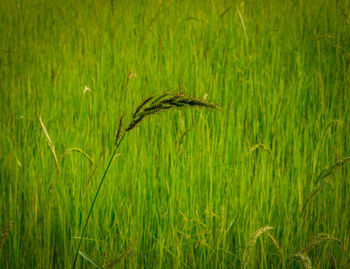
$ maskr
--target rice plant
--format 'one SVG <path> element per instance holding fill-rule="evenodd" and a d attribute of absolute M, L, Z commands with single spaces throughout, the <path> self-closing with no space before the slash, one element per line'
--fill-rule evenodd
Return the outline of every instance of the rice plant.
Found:
<path fill-rule="evenodd" d="M 123 122 L 124 114 L 120 119 L 117 133 L 115 139 L 115 148 L 109 161 L 102 178 L 101 179 L 94 198 L 91 205 L 89 212 L 82 231 L 75 256 L 73 264 L 73 268 L 75 268 L 80 249 L 81 244 L 84 237 L 88 222 L 95 204 L 97 198 L 110 166 L 123 139 L 125 135 L 136 127 L 147 116 L 158 113 L 168 110 L 176 108 L 183 108 L 188 107 L 192 108 L 196 107 L 203 108 L 217 108 L 217 106 L 208 102 L 190 97 L 187 97 L 181 94 L 173 95 L 166 93 L 157 97 L 151 96 L 146 99 L 137 107 L 135 111 L 132 115 L 130 122 L 126 127 L 123 126 Z M 83 257 L 91 262 L 91 258 L 86 258 L 88 257 L 84 252 L 81 257 Z M 111 263 L 113 264 L 117 263 L 119 259 Z"/>
<path fill-rule="evenodd" d="M 0 9 L 0 268 L 71 268 L 79 245 L 78 257 L 75 267 L 178 268 L 298 268 L 302 267 L 347 268 L 349 263 L 350 221 L 350 145 L 349 141 L 350 127 L 350 2 L 343 0 L 305 0 L 219 1 L 207 0 L 177 1 L 64 0 L 58 1 L 2 0 Z M 324 240 L 308 252 L 302 251 L 317 234 L 328 234 L 341 241 Z M 96 199 L 95 195 L 114 150 L 115 154 Z M 219 105 L 220 113 L 211 113 L 212 107 L 206 100 Z M 266 226 L 271 227 L 254 239 L 254 232 Z M 165 90 L 176 88 L 176 92 L 160 94 Z"/>

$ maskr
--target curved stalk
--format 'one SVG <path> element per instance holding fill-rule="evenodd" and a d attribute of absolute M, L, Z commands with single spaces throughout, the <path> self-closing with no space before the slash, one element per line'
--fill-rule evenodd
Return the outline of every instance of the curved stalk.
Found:
<path fill-rule="evenodd" d="M 106 175 L 115 156 L 118 148 L 122 141 L 126 133 L 124 133 L 118 142 L 114 151 L 112 154 L 102 178 L 101 179 L 100 183 L 93 200 L 91 206 L 86 220 L 84 226 L 79 242 L 76 252 L 72 268 L 74 269 L 75 268 L 81 245 L 87 226 L 87 225 L 96 201 L 102 185 L 105 179 Z"/>

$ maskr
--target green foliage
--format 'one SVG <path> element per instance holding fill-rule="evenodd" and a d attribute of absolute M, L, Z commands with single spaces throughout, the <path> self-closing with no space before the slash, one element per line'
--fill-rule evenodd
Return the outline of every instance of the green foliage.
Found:
<path fill-rule="evenodd" d="M 1 237 L 0 268 L 71 268 L 80 234 L 101 177 L 112 153 L 121 116 L 135 109 L 148 96 L 157 96 L 165 91 L 175 95 L 182 93 L 218 104 L 221 112 L 179 110 L 143 118 L 122 143 L 108 173 L 86 230 L 81 250 L 104 268 L 114 263 L 122 267 L 177 268 L 217 268 L 242 266 L 242 253 L 252 232 L 268 225 L 275 227 L 258 238 L 249 252 L 248 268 L 300 268 L 301 264 L 324 268 L 344 268 L 349 262 L 350 219 L 349 170 L 350 142 L 350 31 L 349 22 L 350 6 L 348 1 L 329 0 L 269 1 L 106 1 L 56 1 L 2 0 L 0 6 L 0 144 L 0 233 Z M 307 253 L 301 252 L 313 234 L 329 234 L 340 240 L 343 251 L 339 251 L 339 245 L 326 241 Z M 89 266 L 88 260 L 80 258 L 77 267 L 82 268 Z M 169 95 L 151 101 L 143 108 L 149 108 Z M 132 115 L 127 114 L 125 129 L 132 120 Z M 295 253 L 303 263 L 290 258 Z M 120 253 L 127 253 L 120 262 Z"/>

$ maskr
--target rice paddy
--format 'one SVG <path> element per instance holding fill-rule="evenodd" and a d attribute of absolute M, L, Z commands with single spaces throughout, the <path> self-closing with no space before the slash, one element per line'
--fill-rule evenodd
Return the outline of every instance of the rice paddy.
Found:
<path fill-rule="evenodd" d="M 3 0 L 0 6 L 0 94 L 1 105 L 0 138 L 0 268 L 72 268 L 77 253 L 76 268 L 348 268 L 350 261 L 350 118 L 350 2 L 341 0 L 253 1 L 69 1 Z"/>

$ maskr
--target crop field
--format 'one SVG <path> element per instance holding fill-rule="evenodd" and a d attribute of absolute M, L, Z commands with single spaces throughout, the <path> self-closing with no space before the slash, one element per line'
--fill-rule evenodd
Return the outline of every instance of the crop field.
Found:
<path fill-rule="evenodd" d="M 350 260 L 350 2 L 344 0 L 188 1 L 144 1 L 0 0 L 0 268 L 344 268 L 349 268 Z"/>

